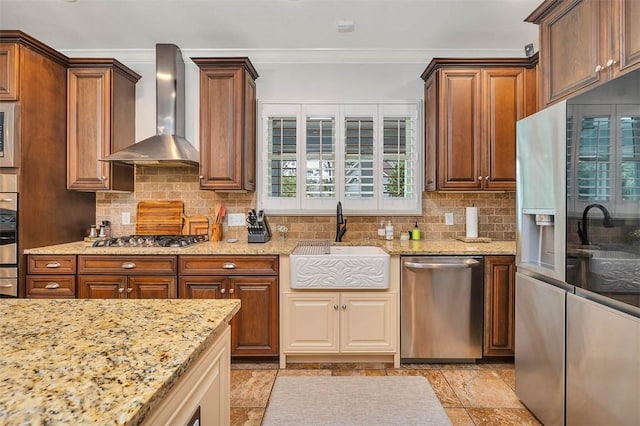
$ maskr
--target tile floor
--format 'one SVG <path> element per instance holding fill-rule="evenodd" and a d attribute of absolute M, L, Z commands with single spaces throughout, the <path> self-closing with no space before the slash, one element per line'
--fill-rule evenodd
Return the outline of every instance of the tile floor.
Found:
<path fill-rule="evenodd" d="M 427 378 L 451 420 L 454 426 L 481 425 L 501 426 L 514 425 L 540 425 L 533 415 L 519 401 L 514 392 L 515 385 L 513 364 L 504 363 L 492 364 L 403 364 L 399 370 L 380 364 L 291 364 L 288 369 L 280 370 L 277 364 L 239 364 L 233 363 L 231 373 L 231 426 L 260 426 L 267 403 L 276 375 L 421 375 Z"/>

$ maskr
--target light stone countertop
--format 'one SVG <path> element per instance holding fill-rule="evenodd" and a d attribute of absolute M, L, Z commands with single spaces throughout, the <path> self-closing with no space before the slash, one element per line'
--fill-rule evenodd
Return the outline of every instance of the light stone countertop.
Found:
<path fill-rule="evenodd" d="M 23 250 L 27 254 L 48 254 L 52 255 L 61 254 L 122 254 L 135 255 L 148 254 L 159 255 L 163 254 L 172 255 L 289 255 L 297 245 L 298 240 L 288 239 L 284 241 L 273 239 L 266 243 L 249 243 L 242 241 L 231 243 L 225 241 L 215 242 L 205 242 L 182 248 L 117 248 L 113 247 L 99 248 L 91 247 L 91 243 L 85 242 L 76 242 Z M 355 246 L 364 245 L 374 245 L 382 248 L 392 255 L 426 255 L 430 254 L 439 255 L 445 254 L 454 255 L 514 255 L 516 251 L 516 241 L 498 241 L 487 243 L 467 243 L 456 240 L 435 240 L 403 241 L 397 239 L 392 241 L 375 240 L 363 241 L 365 240 L 347 241 L 340 243 L 329 242 L 330 244 Z"/>
<path fill-rule="evenodd" d="M 220 333 L 240 307 L 239 300 L 92 300 L 0 299 L 0 425 L 53 424 L 98 424 L 131 425 L 139 424 L 147 412 L 158 403 L 201 352 L 216 341 Z"/>

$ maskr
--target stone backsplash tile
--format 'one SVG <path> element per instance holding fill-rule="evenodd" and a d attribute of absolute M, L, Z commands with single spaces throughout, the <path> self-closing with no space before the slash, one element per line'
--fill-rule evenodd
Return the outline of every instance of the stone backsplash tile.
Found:
<path fill-rule="evenodd" d="M 377 230 L 381 221 L 385 223 L 390 219 L 394 225 L 396 236 L 413 228 L 416 222 L 421 230 L 423 239 L 447 239 L 465 236 L 465 207 L 473 205 L 479 208 L 479 236 L 500 240 L 515 240 L 516 232 L 515 192 L 497 193 L 430 193 L 423 193 L 422 216 L 348 216 L 348 230 L 344 241 L 362 240 L 366 236 L 377 239 Z M 228 213 L 246 213 L 248 209 L 256 208 L 256 192 L 220 192 L 199 190 L 198 173 L 197 168 L 169 168 L 137 167 L 136 173 L 135 193 L 97 193 L 96 221 L 111 220 L 113 235 L 135 234 L 135 222 L 137 202 L 147 200 L 183 200 L 186 215 L 212 215 L 216 207 L 224 205 Z M 271 227 L 275 234 L 276 225 L 285 225 L 289 231 L 286 237 L 300 239 L 335 239 L 335 216 L 268 216 Z M 225 238 L 247 239 L 246 227 L 228 227 L 225 220 L 223 231 Z M 448 211 L 454 214 L 454 225 L 445 225 L 444 216 Z M 131 213 L 131 225 L 124 225 L 121 221 L 123 212 Z"/>

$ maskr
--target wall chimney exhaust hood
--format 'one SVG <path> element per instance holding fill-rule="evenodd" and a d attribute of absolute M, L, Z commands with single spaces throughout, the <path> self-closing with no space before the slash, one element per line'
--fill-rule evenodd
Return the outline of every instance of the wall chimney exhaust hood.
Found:
<path fill-rule="evenodd" d="M 134 165 L 164 167 L 197 166 L 199 162 L 199 154 L 195 147 L 184 138 L 185 130 L 185 66 L 180 49 L 175 44 L 156 44 L 156 92 L 157 134 L 132 145 L 100 160 Z"/>

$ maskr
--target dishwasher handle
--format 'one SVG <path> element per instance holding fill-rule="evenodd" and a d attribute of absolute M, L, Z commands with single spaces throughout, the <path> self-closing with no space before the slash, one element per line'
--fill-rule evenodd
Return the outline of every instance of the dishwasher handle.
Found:
<path fill-rule="evenodd" d="M 436 261 L 428 262 L 404 262 L 404 266 L 411 269 L 447 269 L 466 268 L 470 268 L 479 265 L 480 261 L 473 259 L 461 259 L 454 262 L 440 262 Z"/>

